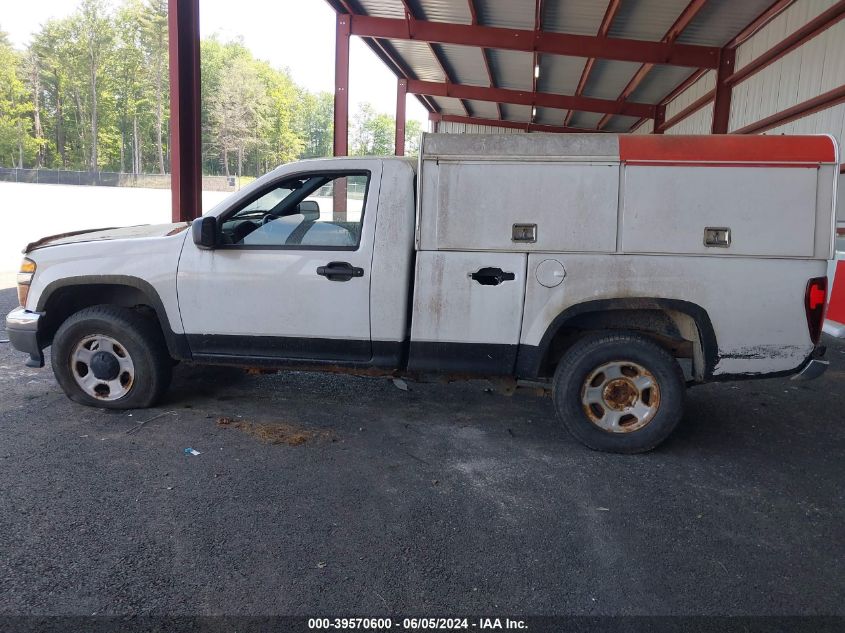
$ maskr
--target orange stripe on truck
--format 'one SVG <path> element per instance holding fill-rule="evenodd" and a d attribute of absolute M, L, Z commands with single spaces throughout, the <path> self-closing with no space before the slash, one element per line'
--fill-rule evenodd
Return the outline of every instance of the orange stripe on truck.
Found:
<path fill-rule="evenodd" d="M 812 164 L 833 163 L 837 161 L 835 142 L 828 136 L 769 136 L 721 135 L 699 136 L 647 135 L 628 135 L 619 137 L 620 157 L 623 162 L 667 164 L 685 164 L 706 163 L 767 165 L 774 164 Z"/>

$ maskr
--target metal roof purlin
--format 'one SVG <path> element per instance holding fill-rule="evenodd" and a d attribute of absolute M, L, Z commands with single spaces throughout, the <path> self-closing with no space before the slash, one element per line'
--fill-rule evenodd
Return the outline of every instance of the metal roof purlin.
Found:
<path fill-rule="evenodd" d="M 491 68 L 488 50 L 482 47 L 481 53 L 491 89 L 498 87 Z M 478 18 L 477 9 L 475 5 L 475 0 L 467 0 L 473 26 L 478 24 Z M 501 103 L 497 102 L 496 106 L 499 119 L 504 119 L 501 106 Z"/>
<path fill-rule="evenodd" d="M 665 34 L 661 41 L 667 44 L 673 44 L 684 30 L 707 4 L 708 0 L 691 0 L 689 3 Z M 654 66 L 654 63 L 644 63 L 637 71 L 618 97 L 618 101 L 624 101 L 633 94 Z M 597 123 L 597 129 L 600 130 L 609 122 L 611 115 L 606 115 Z"/>
<path fill-rule="evenodd" d="M 628 116 L 653 118 L 656 113 L 656 106 L 650 104 L 602 99 L 581 96 L 563 95 L 552 93 L 522 91 L 498 88 L 489 88 L 478 86 L 410 80 L 408 84 L 408 92 L 436 97 L 450 97 L 458 99 L 485 101 L 562 109 L 572 109 L 590 112 L 613 114 Z"/>

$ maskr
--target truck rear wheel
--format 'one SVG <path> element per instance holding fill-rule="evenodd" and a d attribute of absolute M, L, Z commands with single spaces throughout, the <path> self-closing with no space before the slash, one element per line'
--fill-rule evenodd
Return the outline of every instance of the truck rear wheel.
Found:
<path fill-rule="evenodd" d="M 553 381 L 553 398 L 557 416 L 575 438 L 594 450 L 619 453 L 640 453 L 653 449 L 668 437 L 680 421 L 683 410 L 685 387 L 682 371 L 673 357 L 649 339 L 632 333 L 602 333 L 585 337 L 572 346 L 558 364 Z"/>
<path fill-rule="evenodd" d="M 128 309 L 109 305 L 101 305 L 84 309 L 72 315 L 59 328 L 53 340 L 51 358 L 54 375 L 62 388 L 70 399 L 85 405 L 113 409 L 145 408 L 154 405 L 167 390 L 171 377 L 171 361 L 160 330 L 154 321 Z"/>

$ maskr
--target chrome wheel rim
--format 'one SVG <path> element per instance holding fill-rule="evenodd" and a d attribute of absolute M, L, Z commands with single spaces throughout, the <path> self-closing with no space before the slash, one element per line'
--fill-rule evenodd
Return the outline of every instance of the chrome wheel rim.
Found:
<path fill-rule="evenodd" d="M 95 334 L 83 338 L 75 347 L 70 360 L 71 372 L 78 386 L 88 395 L 99 400 L 112 401 L 122 398 L 131 390 L 135 377 L 134 364 L 125 346 L 109 335 Z"/>
<path fill-rule="evenodd" d="M 630 361 L 613 361 L 599 366 L 588 375 L 583 384 L 581 394 L 582 407 L 590 422 L 605 431 L 613 433 L 629 433 L 641 429 L 650 423 L 658 411 L 660 404 L 660 391 L 658 383 L 653 374 L 640 364 Z"/>

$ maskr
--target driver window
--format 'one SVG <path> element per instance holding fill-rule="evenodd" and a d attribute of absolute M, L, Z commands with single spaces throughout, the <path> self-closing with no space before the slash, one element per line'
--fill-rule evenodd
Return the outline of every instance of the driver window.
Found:
<path fill-rule="evenodd" d="M 357 174 L 300 176 L 282 182 L 242 208 L 221 224 L 222 239 L 225 244 L 249 247 L 335 248 L 355 250 L 359 244 L 363 218 L 363 208 L 369 180 L 368 174 Z"/>

